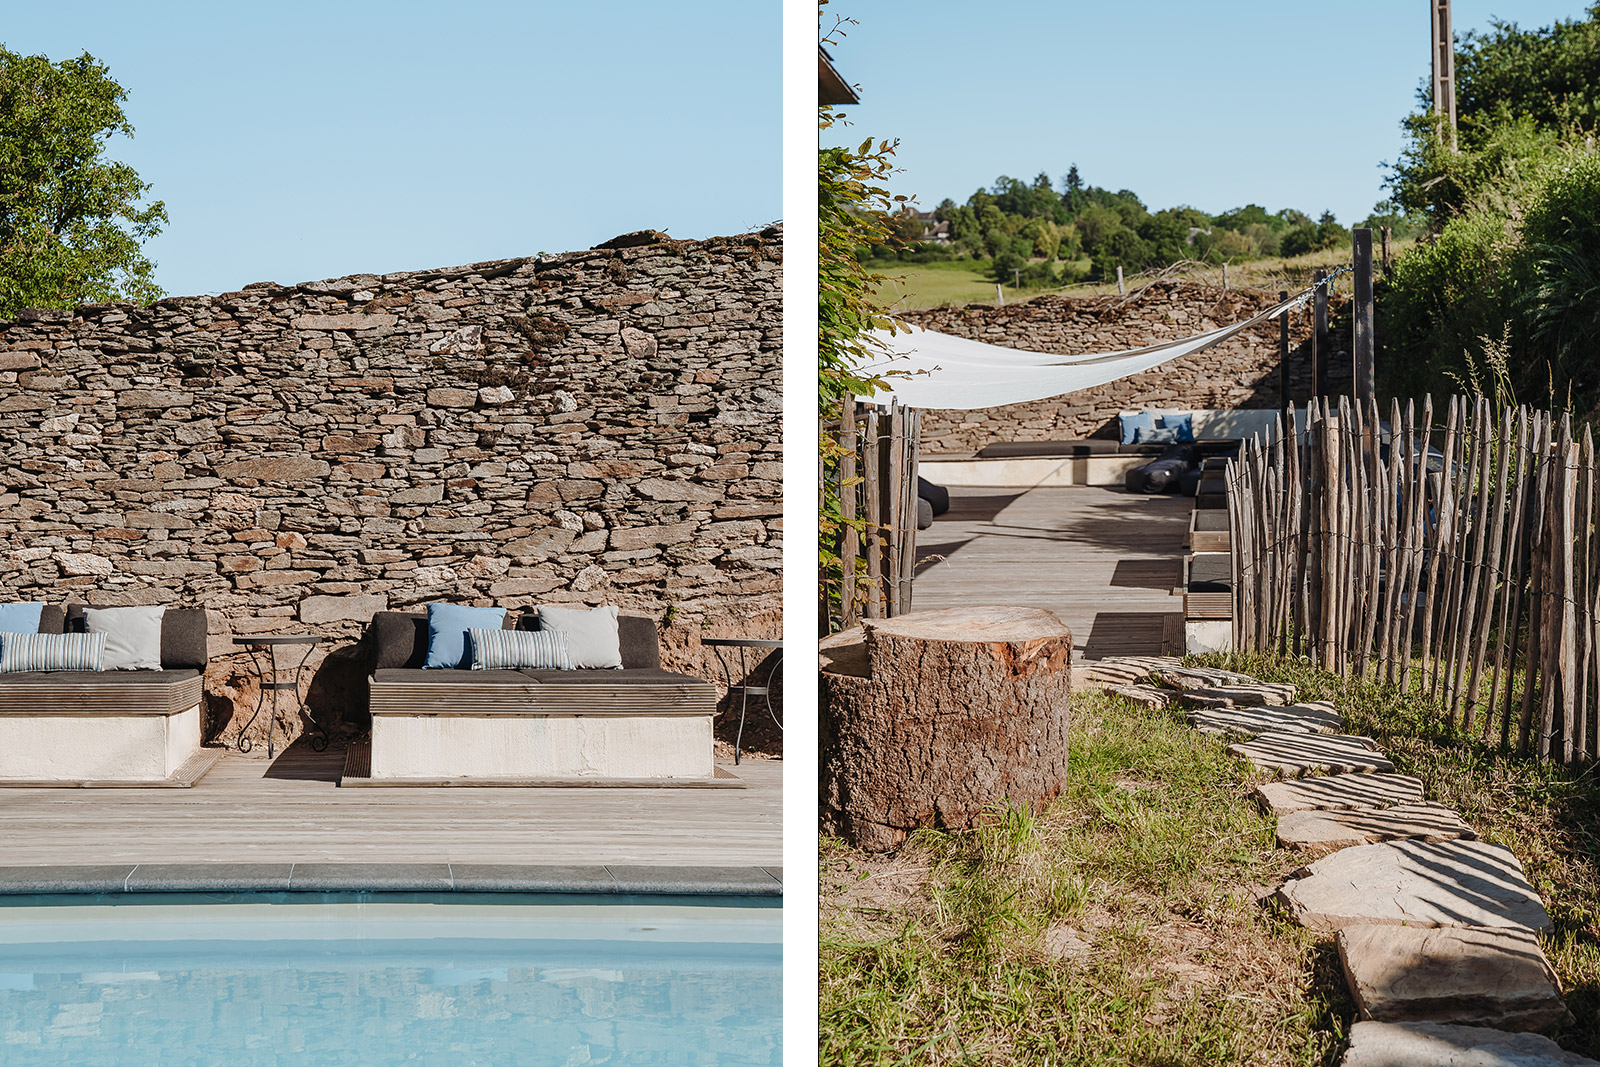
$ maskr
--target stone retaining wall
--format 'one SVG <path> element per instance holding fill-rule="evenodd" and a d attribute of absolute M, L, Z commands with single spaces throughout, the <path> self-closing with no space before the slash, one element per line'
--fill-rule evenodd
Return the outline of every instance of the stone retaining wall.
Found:
<path fill-rule="evenodd" d="M 8 443 L 0 480 L 0 599 L 77 600 L 99 605 L 204 604 L 210 612 L 212 667 L 208 673 L 209 735 L 232 740 L 256 695 L 233 635 L 317 631 L 330 637 L 313 661 L 312 707 L 359 725 L 364 688 L 352 645 L 372 612 L 440 599 L 515 607 L 546 602 L 608 603 L 661 620 L 668 665 L 714 676 L 698 645 L 701 635 L 777 636 L 780 631 L 781 228 L 755 234 L 683 243 L 646 231 L 582 252 L 284 286 L 264 281 L 224 295 L 32 312 L 0 327 L 0 428 Z"/>
<path fill-rule="evenodd" d="M 925 411 L 922 422 L 922 447 L 924 455 L 967 455 L 994 442 L 1066 440 L 1116 436 L 1118 411 L 1148 407 L 1209 409 L 1277 407 L 1280 402 L 1278 319 L 1260 324 L 1212 348 L 1119 381 L 1047 400 L 972 411 Z M 1244 319 L 1276 302 L 1276 295 L 1256 290 L 1227 290 L 1185 282 L 1157 282 L 1128 299 L 1116 296 L 1078 298 L 1050 295 L 997 307 L 979 304 L 904 312 L 904 321 L 942 332 L 1009 347 L 1064 354 L 1118 351 L 1187 337 Z M 1291 317 L 1291 397 L 1302 404 L 1311 393 L 1310 310 Z M 1349 335 L 1333 332 L 1330 377 L 1335 392 L 1350 379 Z"/>

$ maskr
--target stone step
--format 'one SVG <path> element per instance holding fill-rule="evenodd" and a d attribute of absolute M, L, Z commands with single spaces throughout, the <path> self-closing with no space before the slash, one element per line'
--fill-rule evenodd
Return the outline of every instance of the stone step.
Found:
<path fill-rule="evenodd" d="M 1245 674 L 1212 668 L 1172 665 L 1152 670 L 1152 676 L 1161 683 L 1175 689 L 1186 690 L 1202 689 L 1213 686 L 1240 685 L 1250 686 L 1262 684 L 1257 679 Z"/>
<path fill-rule="evenodd" d="M 1252 740 L 1228 746 L 1227 753 L 1251 761 L 1258 768 L 1291 777 L 1319 774 L 1386 773 L 1395 770 L 1392 762 L 1378 751 L 1371 739 L 1354 735 L 1335 735 L 1264 733 Z"/>
<path fill-rule="evenodd" d="M 1311 863 L 1280 888 L 1275 897 L 1294 921 L 1310 929 L 1330 933 L 1355 924 L 1541 929 L 1549 927 L 1549 918 L 1537 894 L 1528 883 L 1515 856 L 1505 847 L 1475 840 L 1458 840 L 1438 843 L 1412 841 L 1363 845 L 1342 849 Z"/>
<path fill-rule="evenodd" d="M 1180 667 L 1181 661 L 1172 657 L 1110 657 L 1105 659 L 1089 661 L 1074 670 L 1074 681 L 1086 684 L 1117 684 L 1137 682 L 1149 677 L 1155 671 Z"/>
<path fill-rule="evenodd" d="M 1331 734 L 1341 732 L 1345 727 L 1344 718 L 1336 713 L 1331 702 L 1309 702 L 1271 707 L 1199 709 L 1188 713 L 1187 720 L 1201 732 L 1230 736 L 1252 737 L 1262 733 L 1312 733 Z"/>
<path fill-rule="evenodd" d="M 1320 856 L 1340 849 L 1383 841 L 1414 840 L 1437 842 L 1459 839 L 1475 839 L 1475 831 L 1452 809 L 1434 802 L 1423 802 L 1373 810 L 1299 811 L 1280 816 L 1277 827 L 1277 840 L 1280 847 L 1299 850 L 1313 856 Z"/>
<path fill-rule="evenodd" d="M 1213 685 L 1185 690 L 1181 693 L 1181 702 L 1192 708 L 1225 708 L 1275 706 L 1287 705 L 1294 702 L 1297 690 L 1292 684 L 1251 682 Z"/>
<path fill-rule="evenodd" d="M 1172 704 L 1177 695 L 1170 690 L 1146 685 L 1125 684 L 1105 685 L 1104 691 L 1119 695 L 1145 707 L 1164 708 Z"/>
<path fill-rule="evenodd" d="M 1480 1027 L 1421 1022 L 1393 1023 L 1360 1020 L 1351 1028 L 1351 1043 L 1341 1062 L 1344 1067 L 1600 1067 L 1597 1061 L 1563 1050 L 1551 1039 L 1531 1033 L 1511 1033 Z"/>
<path fill-rule="evenodd" d="M 1557 977 L 1545 957 L 1536 935 L 1530 931 L 1447 928 L 1430 929 L 1363 924 L 1342 928 L 1335 938 L 1345 974 L 1361 1018 L 1389 1022 L 1423 1021 L 1477 1025 L 1512 1031 L 1539 1030 L 1568 1017 Z"/>
<path fill-rule="evenodd" d="M 1368 774 L 1346 774 L 1271 782 L 1258 785 L 1253 793 L 1270 814 L 1281 815 L 1304 810 L 1326 810 L 1376 808 L 1421 801 L 1424 787 L 1419 779 L 1400 774 L 1372 773 Z"/>

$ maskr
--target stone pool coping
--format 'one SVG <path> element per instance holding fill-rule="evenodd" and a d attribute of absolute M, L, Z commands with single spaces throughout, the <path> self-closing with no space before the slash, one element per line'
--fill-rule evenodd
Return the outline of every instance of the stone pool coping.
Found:
<path fill-rule="evenodd" d="M 781 866 L 534 865 L 467 863 L 195 863 L 0 866 L 0 895 L 207 892 L 465 892 L 782 897 Z"/>

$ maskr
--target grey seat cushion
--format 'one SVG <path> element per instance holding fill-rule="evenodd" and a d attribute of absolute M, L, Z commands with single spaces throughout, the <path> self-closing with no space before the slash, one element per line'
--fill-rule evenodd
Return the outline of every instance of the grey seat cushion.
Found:
<path fill-rule="evenodd" d="M 163 671 L 185 669 L 204 670 L 208 662 L 208 622 L 205 608 L 168 607 L 163 614 L 160 657 Z M 59 608 L 47 606 L 40 624 L 40 633 L 85 632 L 83 604 L 72 604 Z M 46 629 L 57 625 L 59 629 Z"/>
<path fill-rule="evenodd" d="M 377 612 L 367 632 L 372 644 L 371 664 L 373 672 L 395 669 L 420 669 L 426 659 L 427 629 L 425 614 L 398 612 Z M 645 617 L 620 615 L 618 619 L 620 649 L 623 668 L 658 668 L 660 664 L 658 639 L 654 620 Z M 532 612 L 508 612 L 503 626 L 507 629 L 537 629 L 537 620 Z M 434 675 L 451 673 L 435 669 L 425 673 Z M 497 672 L 466 671 L 473 676 Z"/>
<path fill-rule="evenodd" d="M 702 679 L 657 668 L 624 668 L 565 671 L 539 670 L 524 670 L 518 673 L 541 684 L 589 686 L 623 685 L 629 686 L 709 684 Z"/>
<path fill-rule="evenodd" d="M 419 667 L 400 667 L 396 668 L 378 668 L 373 671 L 372 681 L 382 684 L 405 683 L 439 685 L 501 685 L 524 686 L 530 685 L 531 681 L 524 673 L 514 670 L 475 670 L 424 669 Z"/>
<path fill-rule="evenodd" d="M 1193 556 L 1189 565 L 1189 577 L 1188 592 L 1193 593 L 1216 592 L 1224 593 L 1232 591 L 1232 571 L 1231 558 L 1228 553 L 1198 553 Z"/>
<path fill-rule="evenodd" d="M 158 686 L 183 682 L 200 676 L 199 669 L 175 669 L 128 671 L 74 671 L 10 672 L 0 675 L 0 685 L 34 685 L 45 687 L 66 685 L 81 686 L 124 686 L 132 684 Z"/>

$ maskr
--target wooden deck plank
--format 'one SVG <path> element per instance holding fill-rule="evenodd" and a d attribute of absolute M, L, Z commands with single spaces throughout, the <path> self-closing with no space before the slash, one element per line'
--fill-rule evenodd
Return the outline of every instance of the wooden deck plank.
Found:
<path fill-rule="evenodd" d="M 1182 598 L 1172 594 L 1180 583 L 1184 545 L 1194 501 L 1185 497 L 1134 494 L 1110 487 L 1023 489 L 951 488 L 951 509 L 919 536 L 919 559 L 912 604 L 917 611 L 988 603 L 1044 608 L 1054 611 L 1073 632 L 1075 651 L 1084 658 L 1161 654 L 1172 616 L 1181 616 Z"/>
<path fill-rule="evenodd" d="M 725 866 L 781 864 L 781 761 L 747 759 L 733 770 L 749 787 L 734 790 L 457 788 L 341 789 L 336 785 L 345 755 L 339 744 L 320 754 L 298 744 L 272 762 L 229 753 L 191 789 L 0 789 L 0 861 L 10 865 L 185 862 L 450 862 Z"/>

